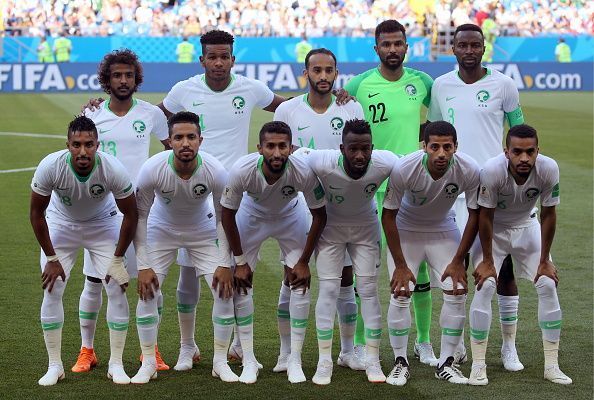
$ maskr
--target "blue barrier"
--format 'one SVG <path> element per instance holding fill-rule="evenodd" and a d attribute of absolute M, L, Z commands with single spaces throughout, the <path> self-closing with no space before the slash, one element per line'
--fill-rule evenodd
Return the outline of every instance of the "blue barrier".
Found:
<path fill-rule="evenodd" d="M 99 62 L 107 52 L 124 47 L 134 50 L 143 62 L 176 62 L 175 49 L 181 39 L 174 37 L 145 37 L 112 36 L 108 37 L 71 37 L 73 47 L 72 62 Z M 539 37 L 535 38 L 515 37 L 499 37 L 495 44 L 493 60 L 497 62 L 538 62 L 555 61 L 554 50 L 557 43 L 557 37 Z M 236 62 L 241 63 L 264 62 L 295 62 L 295 46 L 299 38 L 270 38 L 236 37 L 235 50 Z M 322 37 L 310 39 L 314 47 L 325 47 L 335 52 L 339 62 L 376 62 L 377 57 L 373 49 L 374 37 Z M 24 37 L 4 37 L 4 55 L 0 58 L 1 62 L 37 62 L 37 57 L 35 52 L 40 38 Z M 572 37 L 565 36 L 566 42 L 572 50 L 573 62 L 594 61 L 594 37 L 585 35 Z M 430 44 L 428 38 L 408 37 L 410 62 L 430 62 Z M 19 43 L 32 50 L 19 59 Z M 199 38 L 193 36 L 190 40 L 196 47 L 196 51 L 200 54 Z M 49 39 L 52 45 L 54 39 Z"/>
<path fill-rule="evenodd" d="M 0 64 L 0 89 L 2 93 L 13 92 L 94 92 L 101 91 L 96 72 L 97 63 L 35 64 L 20 64 Z M 513 79 L 519 90 L 544 91 L 593 91 L 592 63 L 494 63 L 489 66 L 502 72 Z M 295 63 L 246 63 L 234 65 L 234 73 L 261 80 L 267 84 L 273 91 L 304 91 L 308 82 L 302 75 L 302 65 Z M 156 63 L 144 63 L 144 81 L 141 91 L 148 92 L 167 92 L 177 82 L 203 72 L 199 64 Z M 352 76 L 378 65 L 374 63 L 342 63 L 338 65 L 341 72 L 335 86 L 342 87 Z M 452 70 L 455 65 L 450 63 L 411 63 L 406 66 L 426 72 L 434 78 Z"/>

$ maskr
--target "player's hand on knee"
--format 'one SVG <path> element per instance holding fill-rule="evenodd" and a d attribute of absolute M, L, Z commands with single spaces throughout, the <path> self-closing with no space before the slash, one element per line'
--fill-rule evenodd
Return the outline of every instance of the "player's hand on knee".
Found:
<path fill-rule="evenodd" d="M 546 276 L 553 280 L 557 287 L 559 280 L 556 267 L 550 260 L 544 260 L 546 261 L 541 261 L 537 269 L 537 272 L 533 282 L 536 283 L 541 276 Z"/>
<path fill-rule="evenodd" d="M 47 288 L 50 294 L 52 290 L 55 282 L 60 276 L 65 283 L 65 273 L 61 264 L 59 260 L 55 259 L 46 263 L 44 270 L 41 277 L 42 279 L 42 288 L 45 289 Z"/>
<path fill-rule="evenodd" d="M 411 295 L 411 282 L 413 287 L 416 283 L 416 279 L 414 275 L 410 269 L 405 265 L 401 266 L 397 266 L 394 271 L 390 282 L 391 290 L 395 298 L 399 296 L 410 297 Z"/>
<path fill-rule="evenodd" d="M 311 279 L 311 275 L 309 265 L 304 262 L 300 261 L 292 268 L 291 275 L 289 278 L 289 282 L 293 290 L 302 289 L 304 294 L 310 286 Z"/>
<path fill-rule="evenodd" d="M 238 293 L 247 295 L 248 289 L 252 287 L 252 277 L 253 273 L 248 263 L 236 265 L 233 275 L 235 289 Z"/>
<path fill-rule="evenodd" d="M 83 105 L 81 108 L 81 116 L 85 114 L 85 110 L 87 110 L 87 109 L 92 112 L 98 109 L 99 109 L 101 103 L 105 101 L 103 98 L 91 98 L 88 103 Z"/>
<path fill-rule="evenodd" d="M 117 284 L 121 287 L 124 292 L 127 288 L 130 277 L 124 265 L 124 256 L 114 256 L 111 263 L 106 275 L 105 279 L 107 283 L 113 278 Z"/>
<path fill-rule="evenodd" d="M 482 260 L 476 267 L 473 274 L 474 279 L 477 290 L 481 290 L 484 283 L 489 277 L 493 277 L 496 283 L 497 279 L 497 275 L 493 260 Z"/>
<path fill-rule="evenodd" d="M 333 89 L 333 93 L 336 97 L 336 104 L 341 105 L 347 104 L 347 103 L 351 101 L 355 101 L 355 98 L 348 93 L 345 89 L 341 88 L 340 89 L 334 90 Z"/>
<path fill-rule="evenodd" d="M 212 287 L 214 290 L 218 290 L 218 294 L 220 298 L 227 299 L 232 297 L 234 288 L 233 285 L 233 274 L 231 268 L 219 266 L 214 273 L 212 283 Z"/>
<path fill-rule="evenodd" d="M 467 292 L 468 288 L 468 284 L 466 270 L 463 261 L 459 262 L 460 261 L 453 260 L 446 268 L 441 278 L 441 282 L 444 282 L 448 277 L 451 278 L 453 287 L 452 291 L 453 295 L 461 295 Z M 463 288 L 461 290 L 457 287 L 462 284 Z"/>
<path fill-rule="evenodd" d="M 153 299 L 155 296 L 155 291 L 159 289 L 159 283 L 158 278 L 154 270 L 150 269 L 140 270 L 138 272 L 137 286 L 138 294 L 141 300 L 146 301 Z"/>

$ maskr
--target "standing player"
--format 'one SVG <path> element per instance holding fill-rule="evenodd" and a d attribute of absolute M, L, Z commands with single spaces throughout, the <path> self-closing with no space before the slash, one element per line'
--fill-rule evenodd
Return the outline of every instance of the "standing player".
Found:
<path fill-rule="evenodd" d="M 402 66 L 408 49 L 405 28 L 396 20 L 388 20 L 379 24 L 375 30 L 375 50 L 380 60 L 380 66 L 353 77 L 344 88 L 359 101 L 363 107 L 365 118 L 372 126 L 374 149 L 389 150 L 396 154 L 406 154 L 419 150 L 419 141 L 420 113 L 423 106 L 428 107 L 431 96 L 432 79 L 426 73 Z M 419 269 L 413 301 L 417 334 L 414 351 L 420 358 L 421 362 L 435 366 L 436 361 L 430 341 L 429 333 L 431 320 L 431 298 L 429 274 L 425 263 Z M 378 190 L 376 196 L 380 217 L 386 188 L 385 182 Z M 355 339 L 356 344 L 365 343 L 358 320 L 357 333 Z"/>
<path fill-rule="evenodd" d="M 408 334 L 411 322 L 410 309 L 410 285 L 415 282 L 419 263 L 427 261 L 435 278 L 440 279 L 443 292 L 443 304 L 440 317 L 441 334 L 441 351 L 435 376 L 452 383 L 464 384 L 468 381 L 456 367 L 455 354 L 460 343 L 465 322 L 466 278 L 464 259 L 476 236 L 478 211 L 476 198 L 479 182 L 479 167 L 472 158 L 463 153 L 456 152 L 457 137 L 455 128 L 447 122 L 439 121 L 428 124 L 424 131 L 423 149 L 401 158 L 391 174 L 382 220 L 390 252 L 388 259 L 392 293 L 388 314 L 388 327 L 391 332 L 390 340 L 395 356 L 395 365 L 386 382 L 395 385 L 405 385 L 410 376 L 407 349 Z M 452 206 L 460 193 L 466 193 L 467 206 L 470 215 L 462 236 L 456 225 Z"/>
<path fill-rule="evenodd" d="M 481 61 L 484 51 L 484 40 L 481 28 L 472 24 L 464 24 L 457 28 L 454 35 L 453 50 L 460 68 L 437 78 L 433 86 L 431 103 L 428 114 L 428 121 L 446 120 L 455 126 L 459 137 L 459 149 L 474 158 L 481 168 L 487 160 L 498 155 L 502 146 L 505 120 L 510 127 L 524 123 L 523 115 L 519 101 L 519 93 L 512 79 L 495 70 L 483 67 Z M 501 356 L 505 370 L 518 371 L 524 368 L 519 360 L 515 344 L 519 297 L 513 274 L 511 257 L 506 257 L 500 272 L 498 285 L 500 317 L 503 340 Z M 457 224 L 461 231 L 465 225 L 468 216 L 463 195 L 457 199 L 455 206 Z M 460 349 L 462 360 L 466 359 L 464 346 Z"/>
<path fill-rule="evenodd" d="M 301 352 L 308 320 L 310 300 L 310 273 L 308 263 L 326 222 L 324 190 L 315 175 L 303 160 L 290 156 L 292 148 L 290 128 L 284 122 L 274 121 L 263 125 L 259 134 L 258 152 L 241 157 L 233 166 L 221 202 L 223 207 L 222 216 L 224 229 L 235 258 L 236 267 L 234 274 L 236 288 L 238 292 L 234 299 L 237 324 L 243 352 L 243 370 L 240 380 L 255 381 L 258 373 L 257 363 L 253 351 L 253 313 L 252 278 L 260 245 L 271 236 L 278 241 L 285 261 L 285 272 L 290 284 L 289 312 L 291 317 L 291 347 L 287 367 L 288 380 L 293 384 L 306 381 L 301 365 Z M 303 204 L 296 198 L 299 191 L 303 193 L 313 218 L 309 233 Z"/>
<path fill-rule="evenodd" d="M 310 51 L 305 58 L 304 77 L 309 81 L 309 92 L 291 99 L 279 105 L 274 115 L 274 120 L 285 122 L 291 129 L 293 136 L 293 145 L 313 149 L 339 149 L 345 121 L 356 119 L 363 119 L 363 111 L 359 103 L 352 101 L 342 105 L 337 105 L 332 90 L 338 73 L 335 55 L 327 49 L 321 48 Z M 357 306 L 353 284 L 353 271 L 351 259 L 346 254 L 337 306 L 341 339 L 341 352 L 338 359 L 339 365 L 358 370 L 366 369 L 363 360 L 357 359 L 353 346 L 353 339 L 357 314 Z M 274 372 L 286 371 L 286 364 L 290 351 L 290 320 L 289 307 L 290 289 L 286 276 L 280 290 L 277 315 L 278 327 L 281 339 L 281 347 L 277 365 L 273 368 Z"/>
<path fill-rule="evenodd" d="M 366 328 L 366 371 L 369 382 L 384 382 L 386 378 L 381 369 L 379 358 L 379 347 L 381 336 L 381 311 L 378 294 L 377 273 L 380 262 L 380 228 L 374 196 L 376 190 L 390 174 L 398 158 L 387 150 L 373 150 L 371 131 L 369 124 L 365 120 L 357 119 L 345 122 L 340 150 L 299 150 L 297 154 L 305 153 L 304 158 L 319 178 L 326 192 L 328 220 L 318 245 L 317 270 L 320 283 L 318 299 L 316 305 L 316 323 L 319 351 L 319 359 L 316 373 L 312 380 L 315 384 L 326 385 L 331 382 L 333 366 L 331 354 L 334 320 L 339 296 L 344 255 L 347 250 L 351 257 L 362 306 L 362 314 Z"/>
<path fill-rule="evenodd" d="M 143 70 L 138 58 L 132 51 L 125 49 L 108 53 L 103 59 L 98 68 L 98 80 L 105 93 L 109 94 L 109 99 L 99 105 L 96 111 L 84 110 L 84 114 L 94 122 L 99 132 L 99 150 L 116 157 L 124 166 L 128 172 L 134 185 L 139 171 L 144 161 L 148 160 L 151 134 L 155 136 L 168 148 L 167 122 L 161 111 L 155 106 L 133 97 L 143 81 Z M 72 368 L 72 372 L 87 372 L 98 363 L 94 348 L 94 339 L 98 314 L 102 304 L 102 283 L 100 275 L 94 266 L 88 251 L 85 251 L 83 272 L 86 276 L 79 304 L 79 316 L 82 344 L 76 364 Z M 134 248 L 130 246 L 125 257 L 128 273 L 133 277 L 137 276 Z M 157 348 L 157 356 L 160 371 L 170 369 L 162 359 Z M 162 297 L 159 297 L 159 307 L 162 308 Z"/>
<path fill-rule="evenodd" d="M 202 54 L 200 61 L 205 73 L 180 82 L 173 87 L 159 106 L 168 118 L 173 112 L 190 111 L 200 116 L 201 134 L 204 139 L 201 149 L 214 156 L 229 170 L 237 159 L 247 154 L 250 121 L 252 112 L 256 107 L 272 112 L 286 99 L 276 95 L 262 82 L 230 73 L 235 61 L 233 54 L 234 37 L 228 33 L 218 30 L 213 30 L 201 36 Z M 194 339 L 195 323 L 195 311 L 199 296 L 199 286 L 196 281 L 195 267 L 188 267 L 190 263 L 186 253 L 182 251 L 177 261 L 181 268 L 177 291 L 178 309 L 181 337 L 181 345 L 176 370 L 192 369 L 192 360 L 199 360 L 199 351 Z M 230 350 L 230 357 L 241 359 L 241 349 L 236 334 L 236 340 Z"/>
<path fill-rule="evenodd" d="M 518 125 L 511 128 L 507 134 L 505 152 L 487 161 L 481 173 L 478 203 L 480 207 L 479 230 L 483 261 L 478 264 L 473 273 L 477 287 L 470 309 L 471 346 L 473 362 L 471 375 L 468 383 L 472 385 L 484 385 L 488 383 L 485 358 L 491 319 L 491 300 L 495 290 L 498 271 L 506 255 L 512 254 L 520 268 L 520 276 L 534 282 L 538 298 L 538 320 L 541 328 L 544 351 L 544 379 L 560 384 L 571 384 L 572 380 L 558 368 L 558 354 L 562 316 L 556 288 L 559 281 L 556 268 L 552 262 L 550 252 L 556 228 L 556 207 L 559 203 L 559 168 L 554 160 L 539 153 L 537 131 L 528 125 Z M 534 208 L 539 197 L 541 205 L 541 223 L 539 224 Z"/>
<path fill-rule="evenodd" d="M 146 383 L 157 375 L 155 348 L 158 326 L 157 295 L 178 249 L 185 248 L 198 276 L 203 276 L 212 289 L 214 301 L 212 316 L 214 327 L 214 346 L 213 375 L 227 382 L 234 382 L 239 379 L 227 365 L 227 351 L 233 328 L 234 317 L 231 263 L 228 245 L 221 245 L 220 253 L 217 235 L 221 240 L 226 240 L 220 221 L 220 198 L 226 182 L 227 172 L 219 161 L 209 154 L 198 151 L 202 141 L 198 116 L 189 112 L 179 112 L 168 120 L 170 140 L 173 150 L 162 152 L 150 158 L 143 166 L 139 174 L 137 191 L 139 222 L 135 240 L 139 262 L 138 288 L 140 297 L 137 309 L 137 325 L 143 356 L 143 362 L 139 372 L 132 378 L 131 383 Z M 212 193 L 215 206 L 217 221 L 213 221 L 209 197 Z"/>
<path fill-rule="evenodd" d="M 108 297 L 107 319 L 110 330 L 111 357 L 109 362 L 108 377 L 118 384 L 126 384 L 131 381 L 124 371 L 122 360 L 129 318 L 129 311 L 125 291 L 129 277 L 124 267 L 124 254 L 134 235 L 138 218 L 133 186 L 122 164 L 110 155 L 97 151 L 98 137 L 96 128 L 92 121 L 85 117 L 78 117 L 69 124 L 67 149 L 50 154 L 42 160 L 33 177 L 30 213 L 30 218 L 34 233 L 42 249 L 41 264 L 44 294 L 41 309 L 41 323 L 49 359 L 49 370 L 39 381 L 39 385 L 50 386 L 65 378 L 61 355 L 61 344 L 64 315 L 62 299 L 66 283 L 81 247 L 86 248 L 95 267 L 104 283 Z M 123 214 L 123 220 L 117 218 L 116 205 Z"/>

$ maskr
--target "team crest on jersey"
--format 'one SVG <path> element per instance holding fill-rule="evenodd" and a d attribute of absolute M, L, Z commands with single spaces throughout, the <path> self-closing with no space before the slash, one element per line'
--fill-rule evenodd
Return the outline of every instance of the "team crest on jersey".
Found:
<path fill-rule="evenodd" d="M 331 120 L 330 124 L 332 128 L 334 131 L 338 131 L 343 128 L 344 124 L 344 121 L 339 117 L 335 117 Z"/>
<path fill-rule="evenodd" d="M 105 192 L 105 188 L 102 185 L 98 184 L 93 184 L 89 189 L 90 195 L 94 198 L 101 198 Z"/>
<path fill-rule="evenodd" d="M 536 198 L 540 193 L 539 189 L 535 188 L 528 188 L 530 189 L 526 190 L 525 194 L 527 198 L 527 199 L 532 200 Z"/>
<path fill-rule="evenodd" d="M 144 133 L 146 129 L 146 127 L 145 123 L 141 120 L 135 120 L 132 125 L 132 126 L 134 130 L 137 134 L 137 137 L 144 137 Z"/>
<path fill-rule="evenodd" d="M 409 84 L 405 86 L 405 92 L 410 96 L 414 96 L 417 94 L 417 90 L 415 86 L 413 84 Z"/>
<path fill-rule="evenodd" d="M 373 183 L 369 183 L 364 189 L 364 193 L 365 192 L 367 198 L 372 197 L 377 188 L 377 184 Z"/>
<path fill-rule="evenodd" d="M 245 99 L 241 96 L 235 96 L 232 101 L 232 106 L 236 109 L 235 114 L 243 114 L 243 110 L 245 106 Z"/>
<path fill-rule="evenodd" d="M 292 196 L 296 193 L 295 188 L 289 185 L 285 185 L 287 186 L 282 187 L 281 192 L 283 196 L 283 198 L 287 198 Z"/>
<path fill-rule="evenodd" d="M 198 199 L 202 197 L 206 192 L 207 194 L 208 188 L 203 184 L 198 184 L 194 186 L 192 190 L 193 196 L 193 198 Z"/>
<path fill-rule="evenodd" d="M 489 100 L 490 96 L 489 92 L 485 90 L 480 90 L 476 95 L 477 100 L 478 100 L 480 104 L 485 103 Z"/>
<path fill-rule="evenodd" d="M 459 190 L 459 188 L 457 184 L 453 183 L 449 183 L 445 186 L 444 190 L 447 198 L 451 198 L 456 196 Z"/>

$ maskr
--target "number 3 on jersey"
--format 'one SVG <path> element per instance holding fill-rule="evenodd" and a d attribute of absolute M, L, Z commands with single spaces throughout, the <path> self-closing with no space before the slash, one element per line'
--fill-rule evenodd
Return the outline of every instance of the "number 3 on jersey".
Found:
<path fill-rule="evenodd" d="M 388 121 L 388 118 L 385 117 L 386 108 L 385 103 L 381 102 L 376 105 L 377 104 L 370 104 L 369 106 L 369 110 L 372 114 L 372 123 L 378 123 Z"/>

